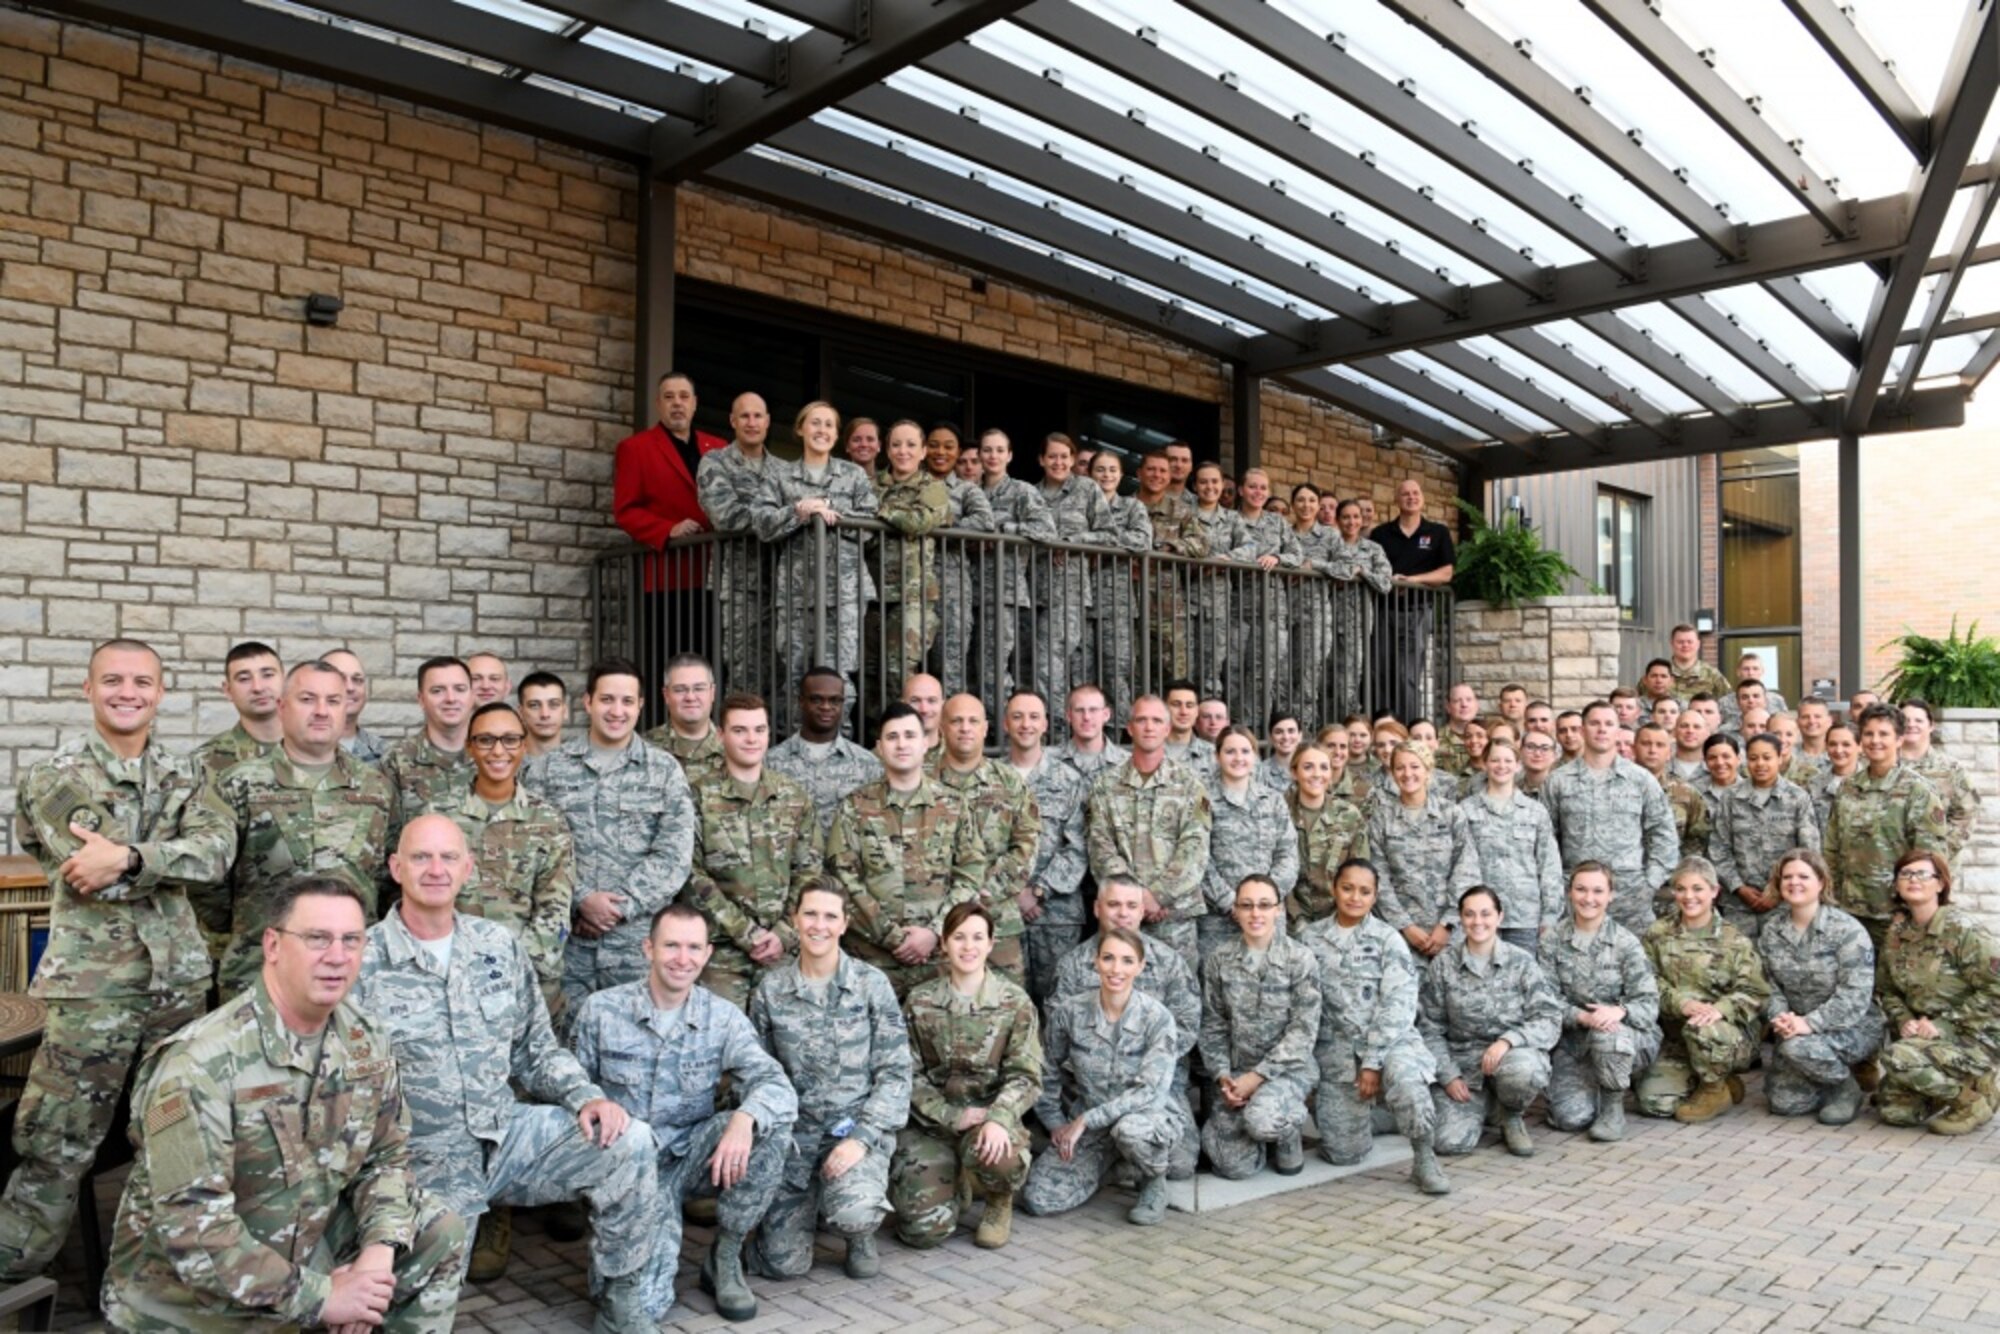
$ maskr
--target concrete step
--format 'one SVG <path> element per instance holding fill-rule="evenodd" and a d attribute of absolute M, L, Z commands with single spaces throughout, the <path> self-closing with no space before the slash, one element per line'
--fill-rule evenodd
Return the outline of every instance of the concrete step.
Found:
<path fill-rule="evenodd" d="M 1210 1213 L 1284 1193 L 1308 1189 L 1354 1175 L 1389 1168 L 1405 1169 L 1413 1156 L 1408 1140 L 1396 1134 L 1377 1136 L 1367 1157 L 1353 1166 L 1334 1166 L 1320 1156 L 1315 1143 L 1307 1141 L 1305 1166 L 1298 1175 L 1282 1176 L 1267 1166 L 1251 1178 L 1233 1181 L 1201 1172 L 1189 1180 L 1169 1183 L 1169 1208 L 1186 1213 Z"/>

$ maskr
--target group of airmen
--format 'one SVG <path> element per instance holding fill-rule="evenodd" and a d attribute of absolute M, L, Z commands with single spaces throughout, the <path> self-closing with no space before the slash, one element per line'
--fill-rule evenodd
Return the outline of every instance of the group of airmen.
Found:
<path fill-rule="evenodd" d="M 515 1208 L 540 1208 L 552 1236 L 588 1236 L 598 1330 L 652 1329 L 674 1303 L 685 1215 L 715 1223 L 698 1281 L 729 1319 L 756 1313 L 748 1278 L 803 1275 L 824 1232 L 855 1279 L 878 1274 L 883 1221 L 910 1247 L 938 1246 L 975 1215 L 977 1245 L 1005 1245 L 1015 1212 L 1059 1214 L 1112 1183 L 1134 1191 L 1133 1224 L 1160 1224 L 1173 1178 L 1300 1172 L 1308 1139 L 1334 1164 L 1361 1162 L 1377 1133 L 1406 1137 L 1421 1191 L 1450 1191 L 1438 1157 L 1471 1152 L 1491 1125 L 1515 1155 L 1534 1151 L 1523 1114 L 1542 1097 L 1552 1126 L 1619 1139 L 1628 1089 L 1641 1113 L 1705 1121 L 1742 1098 L 1740 1075 L 1764 1050 L 1771 1109 L 1842 1124 L 1872 1089 L 1883 1120 L 1961 1134 L 1993 1116 L 2000 1049 L 2000 945 L 1949 903 L 1961 771 L 1929 744 L 1928 709 L 1869 704 L 1850 722 L 1779 732 L 1739 681 L 1736 717 L 1687 742 L 1680 724 L 1716 703 L 1676 642 L 1674 746 L 1629 712 L 1638 691 L 1562 716 L 1510 686 L 1489 718 L 1468 685 L 1452 687 L 1446 721 L 1350 718 L 1310 734 L 1288 712 L 1259 739 L 1188 679 L 1132 701 L 1120 746 L 1103 689 L 1073 685 L 1055 747 L 1045 698 L 1025 687 L 1008 696 L 996 744 L 981 700 L 913 671 L 865 750 L 844 735 L 848 683 L 834 666 L 807 665 L 794 702 L 799 731 L 774 745 L 766 700 L 719 690 L 706 660 L 678 656 L 658 684 L 667 722 L 641 736 L 648 688 L 630 661 L 592 665 L 576 730 L 565 681 L 540 671 L 515 684 L 497 655 L 428 659 L 415 675 L 424 726 L 389 745 L 361 726 L 368 674 L 347 649 L 285 667 L 264 643 L 231 649 L 222 682 L 239 722 L 185 757 L 153 735 L 166 670 L 143 642 L 100 644 L 84 684 L 95 725 L 23 776 L 16 833 L 50 878 L 50 935 L 32 987 L 49 1016 L 14 1126 L 19 1164 L 0 1199 L 0 1278 L 39 1273 L 67 1234 L 79 1185 L 128 1097 L 134 1150 L 102 1298 L 112 1327 L 140 1332 L 276 1325 L 448 1329 L 461 1284 L 505 1269 Z M 1826 815 L 1799 784 L 1826 769 Z"/>

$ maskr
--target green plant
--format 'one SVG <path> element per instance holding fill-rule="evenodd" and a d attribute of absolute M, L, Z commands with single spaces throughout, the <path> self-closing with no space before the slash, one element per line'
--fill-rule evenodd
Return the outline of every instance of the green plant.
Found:
<path fill-rule="evenodd" d="M 1538 534 L 1510 511 L 1497 526 L 1490 524 L 1480 508 L 1458 498 L 1455 502 L 1474 525 L 1470 536 L 1457 546 L 1453 586 L 1459 596 L 1505 606 L 1521 601 L 1563 594 L 1567 579 L 1580 575 L 1561 553 L 1544 547 Z"/>
<path fill-rule="evenodd" d="M 1900 648 L 1902 658 L 1881 683 L 1886 694 L 1897 702 L 1916 696 L 1939 708 L 2000 708 L 2000 643 L 1992 637 L 1979 637 L 1977 620 L 1960 637 L 1955 615 L 1948 635 L 1941 639 L 1906 631 L 1883 646 Z"/>

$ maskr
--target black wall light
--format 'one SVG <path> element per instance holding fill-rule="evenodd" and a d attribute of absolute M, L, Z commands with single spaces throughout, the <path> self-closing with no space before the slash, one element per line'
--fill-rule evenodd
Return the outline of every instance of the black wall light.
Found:
<path fill-rule="evenodd" d="M 343 301 L 337 296 L 316 293 L 308 296 L 305 301 L 305 317 L 308 325 L 330 327 L 335 325 L 344 306 Z"/>

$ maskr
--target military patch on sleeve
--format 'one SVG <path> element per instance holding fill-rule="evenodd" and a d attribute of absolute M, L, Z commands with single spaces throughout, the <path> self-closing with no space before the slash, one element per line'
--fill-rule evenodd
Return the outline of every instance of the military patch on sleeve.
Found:
<path fill-rule="evenodd" d="M 150 1183 L 156 1197 L 165 1198 L 190 1188 L 208 1172 L 208 1163 L 192 1099 L 186 1091 L 177 1091 L 158 1101 L 146 1111 L 141 1151 L 150 1173 Z"/>
<path fill-rule="evenodd" d="M 187 1118 L 193 1111 L 186 1093 L 175 1093 L 153 1105 L 146 1113 L 145 1130 L 148 1135 L 153 1135 Z"/>

